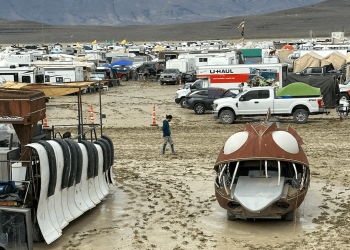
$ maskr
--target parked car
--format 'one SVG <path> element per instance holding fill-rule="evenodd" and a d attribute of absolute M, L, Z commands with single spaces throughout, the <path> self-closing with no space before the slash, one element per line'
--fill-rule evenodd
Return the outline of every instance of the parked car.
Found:
<path fill-rule="evenodd" d="M 163 67 L 157 65 L 157 62 L 145 62 L 137 69 L 138 73 L 143 73 L 147 71 L 149 72 L 150 76 L 154 76 L 154 77 L 163 72 Z"/>
<path fill-rule="evenodd" d="M 344 82 L 346 79 L 346 64 L 343 65 L 343 66 L 338 69 L 334 69 L 333 65 L 332 64 L 328 64 L 330 65 L 327 65 L 319 67 L 308 67 L 301 71 L 300 74 L 301 75 L 318 76 L 331 75 L 336 76 L 340 84 Z"/>
<path fill-rule="evenodd" d="M 295 123 L 303 124 L 307 122 L 309 115 L 328 114 L 323 104 L 322 95 L 318 96 L 313 96 L 281 98 L 277 98 L 274 87 L 256 87 L 247 89 L 233 98 L 224 98 L 214 101 L 213 110 L 214 119 L 220 119 L 221 123 L 226 124 L 232 124 L 236 119 L 249 117 L 260 116 L 266 114 L 267 110 L 270 109 L 272 115 L 288 116 L 292 116 Z"/>
<path fill-rule="evenodd" d="M 123 81 L 127 81 L 129 80 L 131 75 L 130 70 L 131 72 L 130 66 L 121 65 L 121 66 L 118 65 L 113 67 L 117 70 L 118 79 L 119 78 Z"/>
<path fill-rule="evenodd" d="M 340 96 L 340 100 L 344 100 L 349 101 L 350 97 L 350 78 L 348 78 L 343 84 L 339 84 L 339 89 L 341 94 Z"/>
<path fill-rule="evenodd" d="M 224 97 L 232 97 L 236 95 L 229 90 L 224 89 L 220 88 L 205 88 L 207 89 L 202 89 L 189 93 L 186 97 L 186 107 L 189 109 L 193 109 L 196 114 L 204 114 L 206 110 L 212 110 L 212 107 L 214 100 Z"/>
<path fill-rule="evenodd" d="M 160 85 L 163 85 L 165 83 L 179 84 L 179 82 L 181 78 L 182 73 L 177 69 L 173 69 L 169 68 L 170 69 L 166 69 L 161 73 L 159 81 L 160 81 Z"/>

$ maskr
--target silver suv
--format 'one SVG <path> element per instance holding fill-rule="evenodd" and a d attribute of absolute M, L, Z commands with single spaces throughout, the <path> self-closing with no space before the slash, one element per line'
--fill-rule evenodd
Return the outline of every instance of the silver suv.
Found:
<path fill-rule="evenodd" d="M 181 78 L 182 73 L 177 69 L 173 69 L 170 68 L 166 69 L 161 73 L 159 81 L 160 81 L 160 85 L 163 85 L 165 83 L 179 84 L 179 82 Z"/>

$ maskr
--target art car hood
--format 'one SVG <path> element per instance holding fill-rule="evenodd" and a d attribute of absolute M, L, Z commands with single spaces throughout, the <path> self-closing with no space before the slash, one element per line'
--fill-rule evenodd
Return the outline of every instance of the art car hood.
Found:
<path fill-rule="evenodd" d="M 292 127 L 288 126 L 287 130 L 285 130 L 278 128 L 276 123 L 266 122 L 252 125 L 248 124 L 245 127 L 234 134 L 227 140 L 218 157 L 214 167 L 216 169 L 221 164 L 231 162 L 251 160 L 277 160 L 298 163 L 308 167 L 309 165 L 307 158 L 301 146 L 304 144 L 301 138 Z"/>

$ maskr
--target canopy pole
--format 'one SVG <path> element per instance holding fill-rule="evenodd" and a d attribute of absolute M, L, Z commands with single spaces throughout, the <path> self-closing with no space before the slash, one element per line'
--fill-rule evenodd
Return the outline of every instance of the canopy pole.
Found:
<path fill-rule="evenodd" d="M 293 162 L 293 165 L 295 173 L 296 179 L 298 179 L 297 172 L 297 170 L 295 164 Z"/>
<path fill-rule="evenodd" d="M 266 178 L 268 178 L 267 167 L 267 161 L 265 159 L 265 174 Z"/>
<path fill-rule="evenodd" d="M 304 184 L 305 178 L 305 167 L 303 164 L 302 168 L 303 166 L 303 171 L 301 183 L 301 190 Z"/>
<path fill-rule="evenodd" d="M 233 175 L 232 180 L 230 187 L 231 191 L 232 189 L 232 187 L 234 183 L 235 178 L 239 165 L 240 162 L 239 161 L 236 163 L 236 167 Z"/>
<path fill-rule="evenodd" d="M 227 165 L 225 164 L 219 176 L 219 182 L 221 182 L 221 178 L 223 173 L 226 168 Z"/>
<path fill-rule="evenodd" d="M 101 88 L 101 83 L 99 80 L 99 98 L 100 114 L 100 130 L 101 134 L 100 137 L 102 138 L 103 133 L 102 120 L 102 102 L 101 98 L 102 100 L 101 94 L 102 96 L 101 91 L 102 91 Z"/>
<path fill-rule="evenodd" d="M 226 186 L 226 180 L 225 176 L 223 176 L 224 186 L 226 193 L 228 196 L 230 194 Z"/>
<path fill-rule="evenodd" d="M 280 178 L 281 174 L 280 165 L 280 161 L 278 161 L 278 185 L 280 185 Z"/>

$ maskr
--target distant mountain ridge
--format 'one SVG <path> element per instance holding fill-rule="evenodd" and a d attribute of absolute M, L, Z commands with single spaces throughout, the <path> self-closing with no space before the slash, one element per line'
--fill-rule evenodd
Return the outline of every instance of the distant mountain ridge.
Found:
<path fill-rule="evenodd" d="M 326 0 L 216 0 L 178 0 L 174 1 L 168 0 L 102 0 L 37 0 L 33 1 L 23 0 L 0 0 L 0 19 L 6 19 L 11 21 L 24 20 L 43 22 L 47 24 L 62 25 L 101 25 L 110 26 L 143 25 L 168 24 L 205 21 L 218 20 L 228 17 L 262 14 L 272 12 L 314 4 L 325 1 Z"/>

